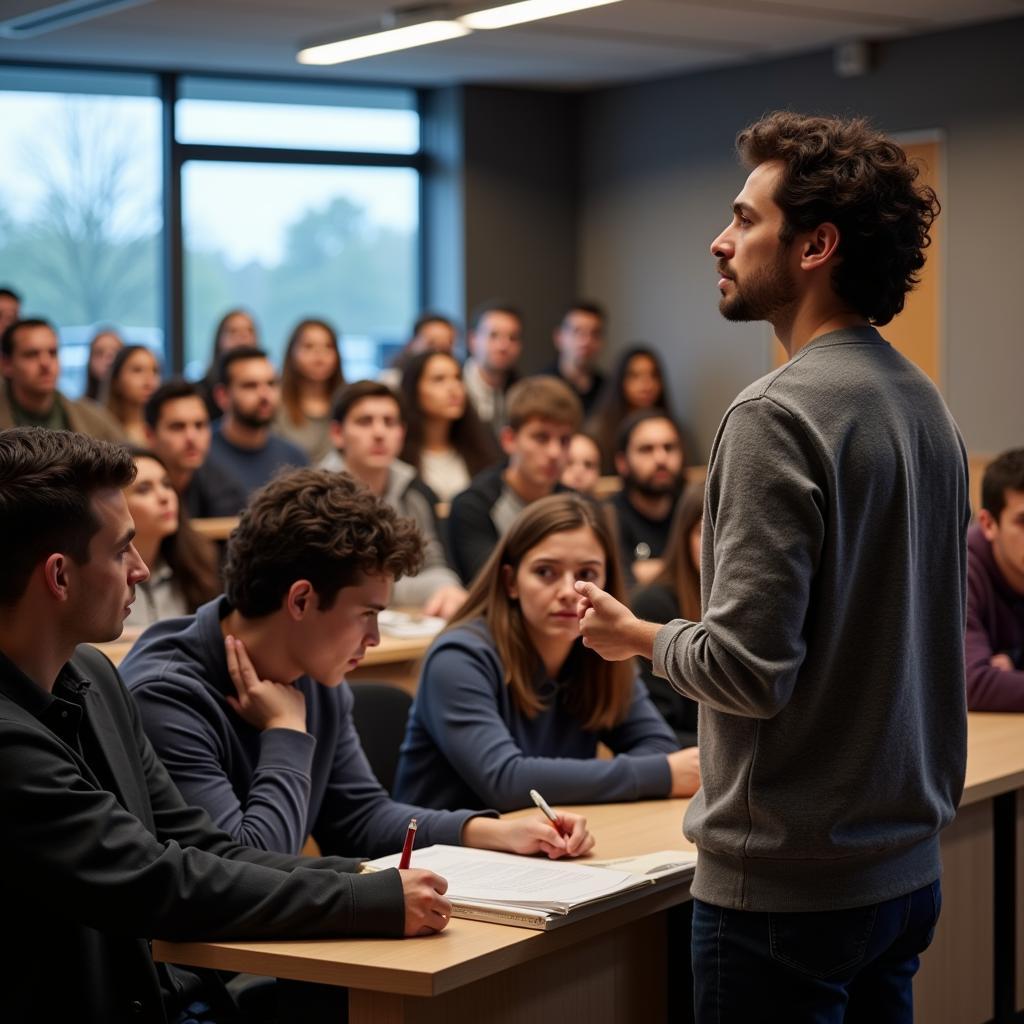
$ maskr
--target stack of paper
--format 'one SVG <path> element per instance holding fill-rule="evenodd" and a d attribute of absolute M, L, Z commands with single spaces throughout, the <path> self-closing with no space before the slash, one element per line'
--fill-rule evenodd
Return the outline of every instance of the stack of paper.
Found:
<path fill-rule="evenodd" d="M 583 915 L 582 911 L 652 885 L 659 879 L 692 873 L 696 855 L 670 850 L 614 862 L 551 861 L 491 851 L 438 845 L 414 852 L 412 867 L 431 870 L 447 879 L 454 916 L 541 929 L 548 929 Z M 372 861 L 366 867 L 372 869 L 396 868 L 400 854 Z"/>

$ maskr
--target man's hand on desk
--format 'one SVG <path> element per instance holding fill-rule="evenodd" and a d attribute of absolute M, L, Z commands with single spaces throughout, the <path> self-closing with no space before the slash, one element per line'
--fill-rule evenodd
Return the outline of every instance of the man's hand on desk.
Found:
<path fill-rule="evenodd" d="M 427 616 L 434 616 L 449 620 L 464 602 L 468 592 L 460 586 L 450 585 L 438 589 L 423 606 L 423 614 Z"/>
<path fill-rule="evenodd" d="M 594 845 L 594 837 L 590 834 L 584 817 L 567 812 L 559 812 L 558 817 L 563 834 L 559 834 L 552 824 L 542 817 L 528 817 L 512 819 L 473 818 L 466 822 L 462 832 L 462 841 L 465 846 L 527 855 L 543 853 L 553 860 L 566 856 L 577 857 L 589 853 Z"/>
<path fill-rule="evenodd" d="M 577 609 L 584 646 L 590 648 L 607 661 L 621 661 L 637 655 L 652 660 L 654 639 L 661 626 L 637 619 L 627 607 L 592 583 L 579 581 L 574 585 L 579 598 Z"/>
<path fill-rule="evenodd" d="M 440 931 L 448 925 L 451 915 L 451 903 L 443 896 L 447 889 L 447 880 L 430 871 L 417 869 L 403 869 L 399 873 L 402 882 L 405 905 L 405 937 L 428 935 Z"/>
<path fill-rule="evenodd" d="M 234 637 L 229 636 L 224 639 L 228 670 L 238 696 L 227 695 L 226 699 L 234 711 L 248 724 L 261 731 L 272 728 L 286 728 L 306 733 L 306 710 L 304 694 L 293 685 L 261 679 L 255 669 L 242 642 Z"/>
<path fill-rule="evenodd" d="M 700 775 L 699 754 L 698 747 L 685 748 L 667 755 L 671 773 L 671 797 L 691 797 L 696 792 L 700 785 Z"/>

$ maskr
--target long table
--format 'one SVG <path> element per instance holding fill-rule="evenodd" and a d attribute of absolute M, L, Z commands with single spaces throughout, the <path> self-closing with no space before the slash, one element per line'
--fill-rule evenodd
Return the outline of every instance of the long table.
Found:
<path fill-rule="evenodd" d="M 464 1018 L 495 1024 L 530 1024 L 581 1019 L 598 1024 L 665 1021 L 668 978 L 684 966 L 667 961 L 668 912 L 690 898 L 687 884 L 655 888 L 633 902 L 548 933 L 455 919 L 441 935 L 412 941 L 376 940 L 153 944 L 157 958 L 187 964 L 349 986 L 350 1024 L 432 1024 Z M 1013 850 L 1004 848 L 1024 833 L 1024 815 L 1017 809 L 1016 792 L 1024 786 L 1024 715 L 970 715 L 967 784 L 958 816 L 943 835 L 944 909 L 933 945 L 925 955 L 915 986 L 918 1020 L 932 1024 L 981 1024 L 992 1019 L 1007 1020 L 1020 1003 L 1024 964 L 1013 948 L 1024 924 L 1024 906 L 1013 893 L 1018 871 Z M 571 808 L 587 815 L 597 839 L 596 856 L 615 857 L 662 849 L 688 848 L 679 826 L 688 801 L 666 800 Z"/>

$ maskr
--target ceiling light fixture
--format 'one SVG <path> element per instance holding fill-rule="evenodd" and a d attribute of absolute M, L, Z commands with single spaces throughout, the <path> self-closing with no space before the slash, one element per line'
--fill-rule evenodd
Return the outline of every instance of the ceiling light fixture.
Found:
<path fill-rule="evenodd" d="M 477 11 L 460 16 L 457 21 L 473 30 L 492 30 L 617 2 L 621 0 L 522 0 L 518 2 Z"/>
<path fill-rule="evenodd" d="M 300 63 L 311 65 L 331 65 L 457 38 L 469 34 L 470 28 L 443 16 L 435 6 L 428 11 L 396 13 L 386 17 L 380 30 L 307 47 L 299 51 L 297 58 Z M 406 24 L 400 23 L 417 13 L 429 19 Z"/>
<path fill-rule="evenodd" d="M 126 8 L 150 2 L 150 0 L 65 0 L 65 2 L 49 5 L 31 12 L 0 20 L 0 36 L 11 38 L 25 38 L 60 29 L 95 17 L 107 15 Z"/>

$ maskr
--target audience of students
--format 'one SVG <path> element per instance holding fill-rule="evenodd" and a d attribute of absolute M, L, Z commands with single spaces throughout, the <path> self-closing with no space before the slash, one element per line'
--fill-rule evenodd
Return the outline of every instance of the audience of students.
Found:
<path fill-rule="evenodd" d="M 560 481 L 563 486 L 589 496 L 593 496 L 600 478 L 600 451 L 596 441 L 588 433 L 578 432 L 571 437 L 567 460 Z"/>
<path fill-rule="evenodd" d="M 167 468 L 170 481 L 191 518 L 225 517 L 237 515 L 246 502 L 246 490 L 228 470 L 209 457 L 212 436 L 208 412 L 197 385 L 179 379 L 162 384 L 148 401 L 145 408 L 148 444 Z"/>
<path fill-rule="evenodd" d="M 423 563 L 419 572 L 396 579 L 391 598 L 395 605 L 416 607 L 424 613 L 448 619 L 463 602 L 466 594 L 457 575 L 448 565 L 435 509 L 436 496 L 418 477 L 414 468 L 397 457 L 404 443 L 405 426 L 401 403 L 395 394 L 381 382 L 359 381 L 344 387 L 334 406 L 330 435 L 335 449 L 321 461 L 320 468 L 348 473 L 391 506 L 396 512 L 415 521 L 422 539 Z"/>
<path fill-rule="evenodd" d="M 4 380 L 0 393 L 0 430 L 15 426 L 37 426 L 52 430 L 69 430 L 106 440 L 119 441 L 124 439 L 119 425 L 105 409 L 88 400 L 72 400 L 64 396 L 57 388 L 60 370 L 57 335 L 53 326 L 44 319 L 26 319 L 10 324 L 0 337 L 0 367 Z"/>
<path fill-rule="evenodd" d="M 0 890 L 9 937 L 0 966 L 5 1020 L 50 1022 L 179 1021 L 200 979 L 152 959 L 149 941 L 416 935 L 442 930 L 451 911 L 441 878 L 418 869 L 360 874 L 357 859 L 301 857 L 267 852 L 238 843 L 183 799 L 142 731 L 139 714 L 110 661 L 89 645 L 119 637 L 135 590 L 148 571 L 132 542 L 132 523 L 122 491 L 136 472 L 129 450 L 68 432 L 18 428 L 0 432 L 0 730 L 0 804 L 3 808 L 3 865 Z M 571 841 L 581 851 L 589 838 L 580 825 Z M 544 826 L 534 820 L 530 834 L 535 849 Z M 561 853 L 567 844 L 553 835 L 550 841 Z M 218 623 L 212 643 L 223 649 Z M 221 984 L 207 974 L 207 987 Z"/>
<path fill-rule="evenodd" d="M 21 319 L 21 302 L 20 295 L 9 287 L 0 287 L 0 336 L 11 325 Z"/>
<path fill-rule="evenodd" d="M 667 544 L 673 510 L 685 479 L 683 450 L 678 426 L 661 409 L 646 409 L 632 414 L 621 424 L 615 445 L 615 465 L 623 486 L 608 500 L 616 515 L 621 556 L 628 582 L 648 583 L 661 571 L 663 553 Z"/>
<path fill-rule="evenodd" d="M 966 648 L 967 690 L 969 709 L 981 711 L 1024 711 L 1024 447 L 1005 451 L 986 468 L 982 481 L 980 510 L 968 536 Z"/>
<path fill-rule="evenodd" d="M 413 325 L 410 338 L 393 360 L 392 365 L 385 369 L 378 375 L 378 379 L 396 391 L 400 389 L 403 370 L 409 359 L 424 352 L 441 352 L 454 355 L 458 336 L 457 328 L 452 319 L 435 312 L 429 311 L 420 315 Z"/>
<path fill-rule="evenodd" d="M 447 502 L 467 486 L 474 475 L 495 462 L 498 457 L 497 445 L 468 401 L 460 367 L 454 356 L 438 352 L 425 352 L 409 359 L 403 372 L 401 390 L 407 427 L 401 458 L 416 469 L 420 477 L 442 502 Z"/>
<path fill-rule="evenodd" d="M 325 853 L 384 855 L 400 848 L 411 816 L 417 819 L 419 845 L 441 843 L 562 856 L 584 853 L 593 845 L 582 818 L 564 814 L 571 835 L 564 838 L 542 817 L 505 821 L 471 811 L 428 810 L 393 801 L 372 774 L 352 721 L 352 696 L 343 678 L 379 640 L 377 613 L 388 605 L 393 579 L 419 569 L 422 541 L 414 525 L 346 474 L 308 469 L 286 473 L 254 494 L 228 544 L 224 597 L 202 606 L 194 617 L 156 624 L 137 642 L 121 668 L 151 742 L 185 797 L 196 801 L 235 840 L 264 850 L 298 853 L 310 833 Z"/>
<path fill-rule="evenodd" d="M 576 301 L 568 308 L 554 334 L 554 343 L 557 354 L 557 360 L 546 372 L 559 377 L 575 390 L 581 401 L 585 416 L 590 416 L 604 382 L 604 375 L 597 369 L 596 364 L 604 344 L 606 316 L 602 307 L 590 301 Z"/>
<path fill-rule="evenodd" d="M 191 529 L 187 515 L 181 508 L 166 467 L 155 452 L 135 447 L 132 452 L 136 472 L 134 480 L 124 489 L 127 505 L 135 526 L 133 545 L 149 570 L 149 579 L 138 582 L 129 625 L 144 628 L 157 621 L 193 613 L 197 608 L 220 593 L 216 549 L 213 543 Z"/>
<path fill-rule="evenodd" d="M 473 584 L 465 605 L 431 648 L 423 666 L 396 777 L 395 791 L 399 798 L 436 807 L 495 807 L 504 812 L 529 805 L 531 787 L 541 791 L 548 800 L 571 804 L 693 795 L 700 781 L 696 749 L 683 750 L 649 698 L 632 662 L 608 663 L 581 645 L 574 583 L 587 580 L 621 595 L 622 583 L 614 542 L 598 506 L 577 494 L 559 494 L 540 499 L 524 510 L 492 553 Z M 597 759 L 597 743 L 603 742 L 616 757 Z"/>
<path fill-rule="evenodd" d="M 273 433 L 271 427 L 278 413 L 281 399 L 278 375 L 267 354 L 261 348 L 239 347 L 227 351 L 221 359 L 214 394 L 224 416 L 214 425 L 210 454 L 241 483 L 247 495 L 261 487 L 283 468 L 306 466 L 309 460 L 302 449 Z"/>
<path fill-rule="evenodd" d="M 146 403 L 160 384 L 160 367 L 156 356 L 151 349 L 142 345 L 126 345 L 117 350 L 101 389 L 101 396 L 105 408 L 118 423 L 126 440 L 140 447 L 148 442 L 144 410 Z"/>
<path fill-rule="evenodd" d="M 518 362 L 522 351 L 523 322 L 521 314 L 509 304 L 489 301 L 473 311 L 467 336 L 467 346 L 469 354 L 464 366 L 464 377 L 467 394 L 481 420 L 496 434 L 507 421 L 506 404 L 506 393 L 516 379 Z"/>
<path fill-rule="evenodd" d="M 474 477 L 472 483 L 452 501 L 448 522 L 450 551 L 454 567 L 466 584 L 470 583 L 490 556 L 497 543 L 525 506 L 562 488 L 560 481 L 567 460 L 571 437 L 579 429 L 583 410 L 575 392 L 559 379 L 547 376 L 522 379 L 511 388 L 508 397 L 508 424 L 501 429 L 500 439 L 507 461 L 490 466 Z"/>
<path fill-rule="evenodd" d="M 695 622 L 701 621 L 700 569 L 704 495 L 704 482 L 688 483 L 676 505 L 660 572 L 646 585 L 636 589 L 629 603 L 635 615 L 646 621 L 669 622 L 680 618 Z M 682 747 L 697 744 L 697 703 L 678 692 L 664 679 L 655 675 L 650 661 L 637 658 L 642 678 L 655 705 L 675 733 Z"/>
<path fill-rule="evenodd" d="M 244 309 L 232 309 L 225 313 L 215 327 L 212 350 L 209 366 L 203 378 L 197 385 L 206 405 L 211 422 L 215 422 L 222 415 L 222 411 L 215 397 L 215 390 L 218 379 L 219 365 L 224 354 L 236 348 L 259 347 L 259 332 L 253 316 Z"/>
<path fill-rule="evenodd" d="M 635 345 L 620 354 L 599 395 L 587 428 L 598 442 L 602 453 L 602 475 L 615 474 L 615 444 L 619 428 L 624 420 L 632 413 L 643 409 L 660 408 L 672 415 L 660 359 L 655 351 L 646 346 Z"/>
<path fill-rule="evenodd" d="M 124 347 L 124 341 L 116 331 L 110 328 L 102 328 L 94 334 L 90 342 L 86 365 L 86 378 L 83 396 L 94 401 L 100 401 L 103 383 L 107 378 L 112 364 L 119 351 Z"/>
<path fill-rule="evenodd" d="M 283 358 L 281 380 L 281 406 L 275 421 L 274 431 L 303 450 L 311 462 L 318 462 L 332 450 L 329 435 L 332 402 L 344 381 L 341 356 L 336 332 L 328 323 L 317 319 L 305 319 L 296 326 L 290 336 Z"/>

